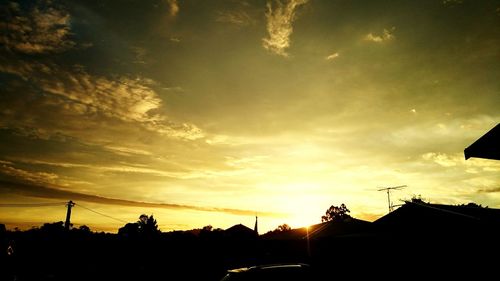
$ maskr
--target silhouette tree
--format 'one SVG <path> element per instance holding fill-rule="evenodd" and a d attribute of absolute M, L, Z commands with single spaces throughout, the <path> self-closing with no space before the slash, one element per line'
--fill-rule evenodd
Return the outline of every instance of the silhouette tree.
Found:
<path fill-rule="evenodd" d="M 291 229 L 291 228 L 288 224 L 284 223 L 286 224 L 279 225 L 276 229 L 275 231 L 280 232 L 290 231 Z"/>
<path fill-rule="evenodd" d="M 413 203 L 420 204 L 427 204 L 429 203 L 424 201 L 426 200 L 420 195 L 413 195 L 411 199 L 412 204 Z"/>
<path fill-rule="evenodd" d="M 467 204 L 462 204 L 458 206 L 461 206 L 471 208 L 488 208 L 488 206 L 484 207 L 480 204 L 474 203 L 475 202 L 471 202 Z"/>
<path fill-rule="evenodd" d="M 263 235 L 263 236 L 268 238 L 271 237 L 278 237 L 283 235 L 287 232 L 291 231 L 292 229 L 289 225 L 285 223 L 286 224 L 279 225 L 276 229 L 268 231 L 268 232 Z"/>
<path fill-rule="evenodd" d="M 213 229 L 212 225 L 206 225 L 208 226 L 204 226 L 201 231 L 209 232 L 213 230 Z"/>
<path fill-rule="evenodd" d="M 81 233 L 86 233 L 88 234 L 92 232 L 90 228 L 91 227 L 89 227 L 86 225 L 82 225 L 76 230 Z"/>
<path fill-rule="evenodd" d="M 139 232 L 143 235 L 149 236 L 158 234 L 161 232 L 158 227 L 156 219 L 154 219 L 153 215 L 149 216 L 149 217 L 143 213 L 139 218 L 138 224 L 138 228 Z"/>
<path fill-rule="evenodd" d="M 139 235 L 139 224 L 137 223 L 128 223 L 122 227 L 118 230 L 118 234 L 127 237 L 135 237 Z"/>
<path fill-rule="evenodd" d="M 140 236 L 145 237 L 149 237 L 157 235 L 161 232 L 158 226 L 156 219 L 154 219 L 153 215 L 149 216 L 142 214 L 139 219 L 136 223 L 128 223 L 122 227 L 118 230 L 118 234 L 128 237 L 138 237 Z"/>
<path fill-rule="evenodd" d="M 347 213 L 350 213 L 350 210 L 342 203 L 339 207 L 337 206 L 333 206 L 333 205 L 328 208 L 324 216 L 321 217 L 322 222 L 334 221 L 335 222 L 344 221 L 349 218 L 351 218 L 351 216 Z"/>
<path fill-rule="evenodd" d="M 40 230 L 44 232 L 51 233 L 56 233 L 63 232 L 64 230 L 64 223 L 61 221 L 57 222 L 51 223 L 45 223 L 41 226 Z"/>

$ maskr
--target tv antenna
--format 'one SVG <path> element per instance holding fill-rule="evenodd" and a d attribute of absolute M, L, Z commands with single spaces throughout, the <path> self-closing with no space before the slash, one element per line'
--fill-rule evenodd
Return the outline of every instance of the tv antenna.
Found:
<path fill-rule="evenodd" d="M 394 205 L 391 203 L 390 196 L 391 190 L 399 190 L 405 188 L 403 187 L 407 187 L 407 185 L 399 185 L 401 186 L 385 187 L 379 187 L 378 191 L 385 191 L 387 192 L 388 204 L 389 213 L 393 211 L 393 209 Z"/>

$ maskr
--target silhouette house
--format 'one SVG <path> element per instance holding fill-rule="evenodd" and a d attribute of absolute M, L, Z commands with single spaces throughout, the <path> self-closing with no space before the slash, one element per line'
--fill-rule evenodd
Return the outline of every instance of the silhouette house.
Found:
<path fill-rule="evenodd" d="M 477 140 L 464 150 L 464 155 L 466 160 L 472 157 L 489 159 L 496 160 L 500 160 L 500 123 L 493 128 L 488 132 Z"/>
<path fill-rule="evenodd" d="M 441 233 L 461 233 L 482 232 L 486 230 L 494 230 L 500 223 L 500 209 L 484 208 L 474 204 L 464 205 L 453 205 L 431 204 L 417 200 L 415 201 L 406 201 L 405 204 L 396 210 L 384 216 L 373 222 L 374 229 L 378 232 L 399 232 L 424 233 L 432 234 Z"/>
<path fill-rule="evenodd" d="M 368 231 L 371 225 L 371 222 L 357 219 L 352 217 L 342 221 L 330 221 L 312 225 L 307 228 L 303 227 L 286 231 L 270 232 L 263 235 L 263 238 L 274 240 L 288 240 L 303 239 L 309 236 L 309 239 L 319 239 L 342 235 L 350 235 L 362 233 Z"/>
<path fill-rule="evenodd" d="M 225 230 L 226 237 L 227 236 L 231 238 L 244 239 L 246 239 L 255 238 L 257 235 L 254 230 L 248 227 L 241 224 L 237 224 Z"/>
<path fill-rule="evenodd" d="M 350 235 L 367 231 L 371 224 L 370 222 L 354 218 L 351 217 L 343 221 L 330 221 L 310 226 L 308 232 L 309 230 L 309 238 L 321 238 L 340 235 Z"/>

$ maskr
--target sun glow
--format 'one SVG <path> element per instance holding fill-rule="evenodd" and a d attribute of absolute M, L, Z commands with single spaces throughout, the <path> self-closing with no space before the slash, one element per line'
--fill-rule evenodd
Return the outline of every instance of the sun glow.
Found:
<path fill-rule="evenodd" d="M 261 234 L 285 223 L 295 228 L 319 223 L 327 208 L 345 203 L 354 218 L 372 221 L 387 213 L 387 195 L 374 189 L 378 186 L 409 185 L 391 198 L 395 204 L 419 194 L 432 202 L 446 204 L 476 203 L 493 208 L 500 208 L 500 167 L 493 161 L 464 160 L 463 149 L 499 122 L 498 53 L 492 43 L 498 41 L 498 11 L 486 1 L 437 1 L 432 5 L 422 5 L 417 1 L 393 1 L 386 14 L 368 9 L 362 3 L 341 4 L 345 1 L 217 1 L 217 5 L 194 5 L 175 0 L 161 1 L 163 5 L 144 4 L 144 10 L 116 1 L 83 1 L 76 6 L 70 1 L 8 1 L 1 8 L 8 17 L 0 17 L 0 82 L 2 89 L 0 108 L 0 204 L 49 202 L 72 200 L 108 216 L 104 216 L 76 207 L 73 216 L 75 225 L 86 224 L 94 230 L 116 231 L 127 222 L 135 222 L 141 213 L 154 214 L 163 231 L 185 230 L 207 226 L 225 229 L 240 223 L 252 228 L 257 214 Z M 65 209 L 9 209 L 0 209 L 0 222 L 21 227 L 65 219 Z M 412 17 L 392 17 L 402 11 L 410 12 Z"/>
<path fill-rule="evenodd" d="M 285 196 L 286 198 L 284 206 L 285 212 L 289 214 L 287 218 L 287 223 L 293 228 L 297 228 L 309 226 L 313 224 L 319 223 L 322 213 L 321 209 L 323 209 L 322 205 L 321 200 L 314 196 L 302 193 L 297 193 L 297 194 Z"/>

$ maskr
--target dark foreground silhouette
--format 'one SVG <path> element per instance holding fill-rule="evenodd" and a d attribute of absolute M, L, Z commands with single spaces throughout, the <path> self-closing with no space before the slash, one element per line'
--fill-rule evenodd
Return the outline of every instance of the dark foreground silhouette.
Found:
<path fill-rule="evenodd" d="M 255 265 L 282 263 L 301 263 L 310 265 L 311 273 L 309 280 L 337 280 L 341 278 L 357 279 L 366 277 L 375 278 L 435 278 L 471 277 L 475 280 L 497 275 L 497 258 L 500 248 L 500 210 L 479 207 L 474 205 L 460 206 L 438 205 L 415 201 L 407 203 L 395 211 L 372 223 L 350 218 L 343 221 L 329 221 L 304 229 L 290 229 L 285 227 L 261 236 L 252 235 L 252 230 L 243 226 L 239 226 L 224 230 L 207 227 L 193 231 L 151 232 L 147 235 L 116 234 L 96 233 L 85 227 L 65 231 L 63 223 L 45 224 L 42 228 L 25 231 L 8 231 L 0 227 L 1 256 L 0 265 L 1 271 L 0 280 L 219 280 L 226 275 L 227 270 Z M 289 280 L 280 278 L 274 280 Z"/>

